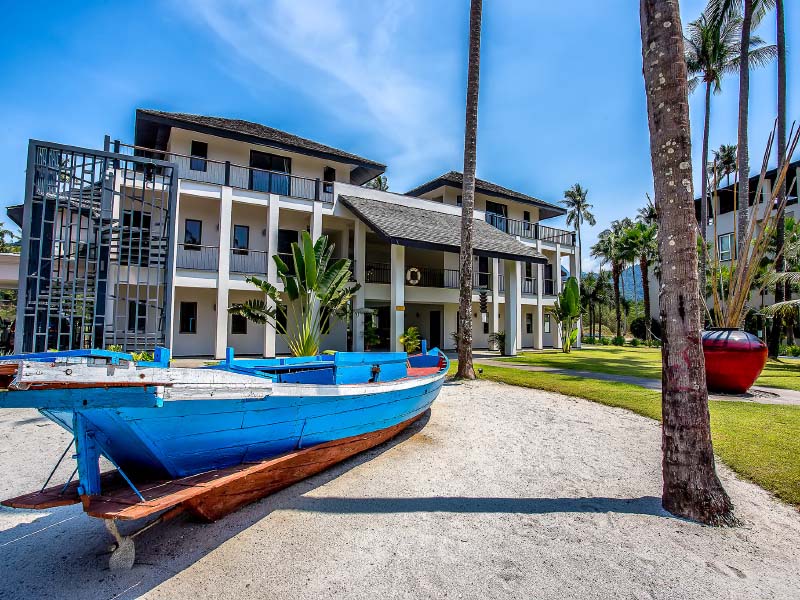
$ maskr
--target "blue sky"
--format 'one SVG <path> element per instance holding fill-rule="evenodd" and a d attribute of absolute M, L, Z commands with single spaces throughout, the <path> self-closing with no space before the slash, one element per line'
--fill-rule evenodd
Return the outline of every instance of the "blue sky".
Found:
<path fill-rule="evenodd" d="M 135 108 L 142 107 L 241 118 L 261 122 L 387 163 L 391 189 L 402 192 L 443 172 L 462 167 L 468 0 L 296 0 L 220 2 L 197 0 L 111 3 L 86 1 L 54 3 L 6 3 L 0 41 L 0 202 L 5 206 L 22 201 L 27 139 L 36 138 L 100 148 L 105 134 L 132 141 Z M 612 219 L 634 214 L 652 188 L 639 36 L 638 3 L 631 0 L 545 2 L 497 0 L 485 2 L 478 143 L 478 176 L 555 203 L 575 181 L 589 189 L 599 226 L 584 233 L 585 249 Z M 751 161 L 758 164 L 775 115 L 774 65 L 751 75 Z M 724 92 L 713 100 L 711 147 L 736 141 L 737 77 L 729 76 L 723 83 Z M 790 35 L 789 119 L 800 116 L 800 50 Z M 702 114 L 700 93 L 692 98 L 694 153 L 699 158 Z M 699 0 L 681 2 L 684 23 L 697 17 L 705 4 Z M 787 1 L 787 24 L 800 22 L 800 5 Z M 758 33 L 774 41 L 774 19 L 768 18 Z"/>

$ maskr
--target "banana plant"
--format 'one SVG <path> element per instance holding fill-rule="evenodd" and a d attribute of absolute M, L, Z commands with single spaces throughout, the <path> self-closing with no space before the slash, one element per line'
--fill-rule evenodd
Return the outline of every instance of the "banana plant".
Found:
<path fill-rule="evenodd" d="M 553 306 L 550 310 L 557 322 L 561 324 L 562 349 L 564 353 L 569 353 L 578 336 L 577 322 L 581 314 L 581 303 L 579 286 L 575 277 L 569 277 L 562 292 L 558 296 Z"/>
<path fill-rule="evenodd" d="M 229 313 L 243 316 L 250 321 L 261 324 L 270 324 L 286 341 L 292 356 L 314 356 L 319 354 L 322 338 L 330 333 L 333 318 L 345 319 L 349 314 L 350 301 L 361 285 L 349 282 L 351 274 L 351 261 L 347 259 L 332 259 L 334 244 L 329 244 L 327 236 L 321 236 L 314 244 L 308 232 L 302 231 L 300 243 L 292 243 L 292 269 L 277 255 L 272 257 L 277 267 L 277 275 L 283 284 L 284 291 L 280 292 L 276 286 L 257 277 L 248 277 L 247 281 L 259 288 L 265 294 L 266 299 L 252 299 L 242 304 L 234 304 L 228 309 Z"/>

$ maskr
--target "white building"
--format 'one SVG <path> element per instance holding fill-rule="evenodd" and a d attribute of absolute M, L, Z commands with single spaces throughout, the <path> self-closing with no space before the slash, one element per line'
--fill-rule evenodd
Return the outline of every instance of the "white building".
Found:
<path fill-rule="evenodd" d="M 253 274 L 279 286 L 273 255 L 287 253 L 303 229 L 316 238 L 326 234 L 335 245 L 335 256 L 353 259 L 354 280 L 361 284 L 354 309 L 371 308 L 384 348 L 400 349 L 399 336 L 409 326 L 416 325 L 432 347 L 453 348 L 458 308 L 461 174 L 449 172 L 402 195 L 362 187 L 386 169 L 380 163 L 277 130 L 245 121 L 138 109 L 134 144 L 113 143 L 112 153 L 99 153 L 107 163 L 103 186 L 94 180 L 92 189 L 102 189 L 119 200 L 96 200 L 109 211 L 109 240 L 119 240 L 120 250 L 111 249 L 108 271 L 101 257 L 95 270 L 80 266 L 80 224 L 87 210 L 74 208 L 78 198 L 91 184 L 67 192 L 59 182 L 37 196 L 41 182 L 71 180 L 63 175 L 43 175 L 42 142 L 32 141 L 25 209 L 33 222 L 23 221 L 23 264 L 47 243 L 37 234 L 35 201 L 56 201 L 56 211 L 73 216 L 52 219 L 63 233 L 53 233 L 53 256 L 41 257 L 37 273 L 21 271 L 21 307 L 17 320 L 31 331 L 37 331 L 42 343 L 53 347 L 56 331 L 74 347 L 74 330 L 90 331 L 88 314 L 69 326 L 52 317 L 66 305 L 64 300 L 53 310 L 54 284 L 89 272 L 106 305 L 97 302 L 93 315 L 94 328 L 81 343 L 118 343 L 131 349 L 164 342 L 176 356 L 222 356 L 229 345 L 239 354 L 271 356 L 289 351 L 272 327 L 258 325 L 228 314 L 227 307 L 261 295 L 245 278 Z M 479 179 L 476 193 L 473 315 L 474 347 L 487 348 L 491 332 L 506 331 L 507 351 L 559 345 L 556 327 L 546 312 L 562 284 L 562 260 L 566 256 L 573 274 L 577 257 L 573 233 L 542 225 L 539 221 L 565 214 L 560 207 Z M 352 324 L 339 322 L 324 342 L 324 349 L 363 349 L 364 310 L 356 310 Z M 58 253 L 73 256 L 74 268 L 56 266 Z M 59 157 L 48 159 L 53 166 L 74 148 L 58 147 Z M 170 201 L 153 202 L 169 188 Z M 49 267 L 51 279 L 38 273 Z M 49 313 L 43 310 L 45 289 Z M 91 215 L 106 214 L 98 207 Z"/>

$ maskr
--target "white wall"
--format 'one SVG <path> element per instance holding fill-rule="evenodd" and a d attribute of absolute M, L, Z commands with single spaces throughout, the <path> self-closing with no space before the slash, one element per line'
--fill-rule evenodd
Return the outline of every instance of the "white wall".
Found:
<path fill-rule="evenodd" d="M 216 290 L 199 288 L 176 288 L 174 292 L 174 300 L 175 306 L 173 328 L 173 356 L 208 356 L 214 354 L 216 319 Z M 197 313 L 197 334 L 180 334 L 180 305 L 181 301 L 192 302 L 197 302 L 198 306 Z"/>

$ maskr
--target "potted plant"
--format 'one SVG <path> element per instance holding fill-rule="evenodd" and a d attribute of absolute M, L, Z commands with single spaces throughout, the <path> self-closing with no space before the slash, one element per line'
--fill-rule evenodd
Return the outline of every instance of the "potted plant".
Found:
<path fill-rule="evenodd" d="M 716 216 L 718 179 L 715 162 L 712 210 L 714 230 L 709 278 L 712 308 L 708 315 L 713 326 L 703 332 L 702 337 L 708 390 L 713 392 L 744 393 L 752 386 L 765 366 L 769 350 L 762 340 L 742 329 L 747 310 L 747 302 L 752 291 L 760 292 L 764 285 L 757 283 L 758 268 L 768 253 L 779 215 L 784 211 L 788 194 L 778 201 L 778 192 L 785 179 L 789 163 L 787 158 L 778 168 L 776 181 L 772 185 L 771 195 L 765 203 L 756 202 L 750 207 L 747 227 L 738 232 L 741 238 L 739 255 L 733 256 L 729 266 L 721 265 L 716 228 Z M 775 133 L 774 129 L 768 142 L 755 194 L 760 199 L 765 184 L 767 167 Z M 800 132 L 794 131 L 786 155 L 791 158 L 797 145 Z M 775 209 L 763 211 L 765 205 Z M 701 252 L 708 252 L 702 244 Z M 736 200 L 734 187 L 734 206 Z"/>
<path fill-rule="evenodd" d="M 410 326 L 399 338 L 399 342 L 403 345 L 407 354 L 411 354 L 420 349 L 420 343 L 421 339 L 419 329 L 414 326 Z"/>
<path fill-rule="evenodd" d="M 292 269 L 277 255 L 273 256 L 277 269 L 278 278 L 283 282 L 284 290 L 283 294 L 273 285 L 256 277 L 248 277 L 247 281 L 257 286 L 267 297 L 270 302 L 260 299 L 252 299 L 242 304 L 235 304 L 228 309 L 230 313 L 240 315 L 256 323 L 273 325 L 278 333 L 285 338 L 292 356 L 314 356 L 320 353 L 321 339 L 330 332 L 333 317 L 346 318 L 351 300 L 360 285 L 350 283 L 350 259 L 332 259 L 333 245 L 328 243 L 328 236 L 321 236 L 314 244 L 308 232 L 302 231 L 300 243 L 292 243 Z"/>

